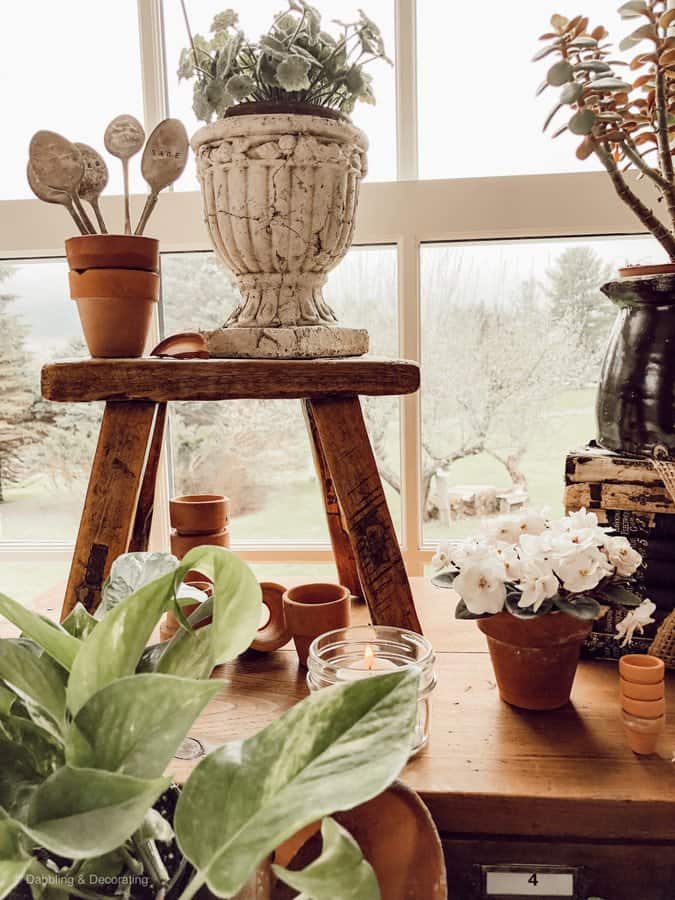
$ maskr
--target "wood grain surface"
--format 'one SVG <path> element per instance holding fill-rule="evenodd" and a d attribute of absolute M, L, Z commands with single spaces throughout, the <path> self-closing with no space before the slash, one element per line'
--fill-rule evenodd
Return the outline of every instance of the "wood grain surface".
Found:
<path fill-rule="evenodd" d="M 420 380 L 418 363 L 363 357 L 331 360 L 265 360 L 243 359 L 178 360 L 157 358 L 64 360 L 45 365 L 42 370 L 42 397 L 53 401 L 70 402 L 102 400 L 149 400 L 162 402 L 171 400 L 282 399 L 314 398 L 329 395 L 401 395 L 413 393 L 418 389 Z"/>

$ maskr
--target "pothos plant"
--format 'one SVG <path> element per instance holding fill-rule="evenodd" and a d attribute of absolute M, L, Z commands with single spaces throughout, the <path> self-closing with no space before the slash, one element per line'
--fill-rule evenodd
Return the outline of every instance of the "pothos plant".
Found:
<path fill-rule="evenodd" d="M 465 543 L 441 544 L 434 558 L 434 564 L 441 572 L 432 579 L 436 585 L 453 589 L 461 596 L 454 615 L 461 619 L 474 619 L 505 612 L 522 619 L 562 612 L 580 619 L 592 620 L 600 617 L 607 606 L 625 607 L 631 610 L 619 624 L 620 634 L 627 644 L 634 632 L 653 621 L 654 604 L 637 596 L 633 589 L 633 576 L 643 561 L 640 554 L 632 548 L 628 540 L 599 525 L 596 514 L 582 509 L 560 519 L 548 520 L 541 514 L 529 510 L 518 516 L 504 517 L 490 524 L 483 535 Z"/>
<path fill-rule="evenodd" d="M 539 94 L 551 87 L 560 89 L 557 101 L 544 123 L 544 131 L 560 111 L 567 110 L 566 121 L 553 133 L 554 137 L 568 131 L 583 138 L 575 151 L 578 158 L 585 159 L 594 153 L 607 171 L 616 192 L 663 247 L 671 261 L 675 261 L 675 185 L 672 142 L 675 131 L 675 9 L 667 8 L 667 0 L 630 0 L 618 8 L 621 19 L 635 20 L 633 30 L 621 40 L 617 49 L 630 53 L 630 60 L 616 58 L 605 26 L 589 27 L 589 18 L 579 15 L 570 19 L 558 14 L 551 16 L 551 29 L 541 36 L 544 46 L 535 56 L 535 61 L 551 56 L 554 60 L 538 90 Z M 652 183 L 667 211 L 668 226 L 639 198 L 626 174 L 631 170 Z"/>
<path fill-rule="evenodd" d="M 184 1 L 181 0 L 191 47 L 182 50 L 178 70 L 179 79 L 194 79 L 193 108 L 198 119 L 209 122 L 214 115 L 221 117 L 231 106 L 245 101 L 312 104 L 337 110 L 347 115 L 353 111 L 356 101 L 375 104 L 371 75 L 364 70 L 365 65 L 378 59 L 389 62 L 380 30 L 361 10 L 358 21 L 350 22 L 335 21 L 341 31 L 336 37 L 323 29 L 320 12 L 304 0 L 288 0 L 288 9 L 275 17 L 269 31 L 257 41 L 249 41 L 238 26 L 238 14 L 229 9 L 214 16 L 209 39 L 191 32 Z"/>
<path fill-rule="evenodd" d="M 0 640 L 0 895 L 46 900 L 116 898 L 192 898 L 204 885 L 218 897 L 233 897 L 275 847 L 307 824 L 338 810 L 351 808 L 384 790 L 406 762 L 416 715 L 417 675 L 400 671 L 312 694 L 259 734 L 218 748 L 202 759 L 179 792 L 164 773 L 199 712 L 223 687 L 223 682 L 207 678 L 214 665 L 228 661 L 249 646 L 259 623 L 260 589 L 251 571 L 229 551 L 209 546 L 191 550 L 180 564 L 174 559 L 161 576 L 139 586 L 152 567 L 142 557 L 131 561 L 133 593 L 122 599 L 118 577 L 115 600 L 100 621 L 78 606 L 59 626 L 0 594 L 0 613 L 22 630 L 21 638 Z M 318 860 L 298 873 L 275 867 L 277 876 L 302 892 L 305 900 L 378 900 L 377 878 L 350 835 L 329 818 L 322 825 L 324 849 Z M 186 573 L 195 568 L 214 582 L 214 596 L 188 622 L 176 602 L 176 590 Z M 162 613 L 172 607 L 185 624 L 169 642 L 145 648 Z M 213 622 L 195 630 L 200 616 Z"/>

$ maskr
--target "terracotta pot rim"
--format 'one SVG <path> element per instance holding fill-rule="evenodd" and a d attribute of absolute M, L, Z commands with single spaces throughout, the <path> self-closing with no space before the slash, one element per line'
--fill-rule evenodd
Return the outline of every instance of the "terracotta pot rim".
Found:
<path fill-rule="evenodd" d="M 350 599 L 351 595 L 349 589 L 341 585 L 325 582 L 318 582 L 299 585 L 293 587 L 285 590 L 283 597 L 284 603 L 297 608 L 303 608 L 318 609 L 330 607 L 342 604 Z M 310 588 L 318 590 L 329 588 L 335 591 L 336 595 L 333 599 L 316 601 L 308 600 L 298 600 L 290 596 L 292 592 L 303 589 L 310 589 Z"/>
<path fill-rule="evenodd" d="M 665 696 L 658 699 L 650 700 L 643 700 L 635 699 L 624 696 L 621 699 L 622 710 L 627 713 L 635 717 L 649 720 L 658 719 L 665 715 Z"/>
<path fill-rule="evenodd" d="M 247 101 L 232 106 L 227 109 L 222 118 L 229 118 L 246 115 L 272 115 L 276 114 L 311 115 L 346 122 L 350 121 L 349 117 L 334 108 L 305 102 L 282 101 L 278 102 L 272 101 Z"/>
<path fill-rule="evenodd" d="M 665 674 L 665 665 L 663 660 L 648 654 L 629 654 L 620 658 L 619 663 L 620 676 L 627 681 L 642 684 L 654 684 L 664 680 Z"/>
<path fill-rule="evenodd" d="M 209 506 L 220 504 L 229 503 L 230 498 L 225 495 L 213 494 L 192 494 L 170 498 L 170 503 L 183 505 L 186 507 L 196 508 L 198 505 Z"/>
<path fill-rule="evenodd" d="M 105 234 L 94 234 L 76 235 L 66 239 L 64 244 L 72 246 L 83 243 L 85 244 L 93 242 L 100 243 L 128 241 L 139 242 L 143 242 L 147 245 L 159 245 L 159 239 L 143 235 L 129 235 L 122 233 L 107 233 Z"/>

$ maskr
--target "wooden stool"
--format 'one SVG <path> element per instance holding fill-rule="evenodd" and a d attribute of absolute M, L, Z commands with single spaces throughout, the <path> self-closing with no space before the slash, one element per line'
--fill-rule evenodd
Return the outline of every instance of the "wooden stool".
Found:
<path fill-rule="evenodd" d="M 146 550 L 152 517 L 157 469 L 163 440 L 168 400 L 302 399 L 323 497 L 339 581 L 367 601 L 373 623 L 393 625 L 421 632 L 406 572 L 362 414 L 358 395 L 389 396 L 413 393 L 419 388 L 419 366 L 413 362 L 360 358 L 328 360 L 174 360 L 145 358 L 69 360 L 46 365 L 42 371 L 42 394 L 45 399 L 60 402 L 106 401 L 61 617 L 79 602 L 91 612 L 100 604 L 102 585 L 115 558 L 128 551 Z"/>

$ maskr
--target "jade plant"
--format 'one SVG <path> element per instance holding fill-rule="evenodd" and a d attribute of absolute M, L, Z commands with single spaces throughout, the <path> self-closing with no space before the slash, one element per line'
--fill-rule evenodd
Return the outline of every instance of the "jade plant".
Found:
<path fill-rule="evenodd" d="M 190 46 L 181 52 L 178 71 L 179 79 L 194 79 L 193 108 L 197 119 L 209 122 L 215 114 L 219 118 L 232 106 L 242 102 L 293 103 L 312 104 L 337 110 L 346 115 L 352 112 L 356 102 L 375 103 L 371 75 L 363 69 L 365 65 L 378 59 L 389 62 L 380 31 L 376 24 L 361 11 L 358 21 L 348 22 L 335 21 L 340 30 L 337 37 L 322 29 L 321 13 L 304 0 L 288 0 L 288 9 L 275 17 L 268 32 L 257 41 L 248 40 L 238 25 L 238 15 L 231 8 L 214 16 L 209 39 L 191 32 L 184 1 L 183 5 Z"/>
<path fill-rule="evenodd" d="M 386 788 L 406 762 L 416 715 L 417 674 L 408 671 L 394 672 L 314 693 L 257 735 L 221 746 L 202 759 L 180 790 L 164 772 L 201 710 L 225 685 L 209 676 L 214 666 L 231 659 L 250 645 L 260 618 L 260 589 L 250 569 L 228 550 L 206 546 L 189 552 L 180 564 L 170 560 L 163 575 L 139 586 L 125 598 L 118 593 L 100 620 L 77 606 L 59 626 L 0 594 L 0 613 L 21 629 L 21 637 L 0 642 L 0 897 L 57 900 L 106 897 L 187 900 L 205 887 L 218 897 L 234 897 L 276 846 L 310 823 L 322 818 L 323 853 L 301 872 L 274 866 L 276 877 L 301 891 L 304 900 L 376 900 L 380 896 L 376 876 L 350 835 L 327 815 L 368 800 Z M 197 630 L 181 613 L 175 593 L 186 573 L 195 568 L 214 582 L 214 595 L 204 612 L 213 622 Z M 173 609 L 184 624 L 171 641 L 145 648 L 159 619 L 167 609 Z"/>
<path fill-rule="evenodd" d="M 565 122 L 553 133 L 554 138 L 566 131 L 582 138 L 575 153 L 580 160 L 595 154 L 608 173 L 615 191 L 662 246 L 671 261 L 675 261 L 675 184 L 672 143 L 675 132 L 675 9 L 669 9 L 666 0 L 629 0 L 617 9 L 621 18 L 632 22 L 632 30 L 619 42 L 618 51 L 629 53 L 629 59 L 617 59 L 604 26 L 590 27 L 588 17 L 578 15 L 570 19 L 558 14 L 551 16 L 551 29 L 541 36 L 544 46 L 535 56 L 535 61 L 549 56 L 552 61 L 538 94 L 550 88 L 559 88 L 558 98 L 544 125 L 545 131 L 559 112 L 565 111 Z M 639 196 L 627 174 L 631 170 L 640 178 L 645 178 L 653 185 L 666 208 L 666 225 Z"/>

